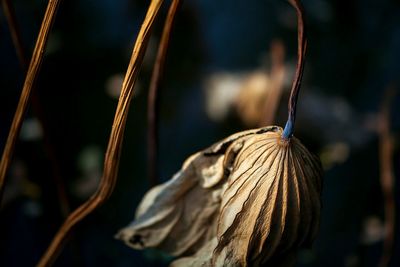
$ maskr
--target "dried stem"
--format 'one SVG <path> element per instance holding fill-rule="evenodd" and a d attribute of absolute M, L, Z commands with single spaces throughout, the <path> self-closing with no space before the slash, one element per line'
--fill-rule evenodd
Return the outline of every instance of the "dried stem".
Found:
<path fill-rule="evenodd" d="M 300 0 L 289 0 L 289 2 L 296 10 L 298 22 L 298 59 L 296 69 L 295 77 L 293 82 L 290 96 L 288 106 L 288 120 L 285 126 L 283 134 L 283 139 L 289 139 L 293 135 L 294 127 L 296 116 L 296 109 L 299 91 L 303 74 L 305 57 L 306 52 L 307 42 L 306 32 L 304 20 L 304 10 Z"/>
<path fill-rule="evenodd" d="M 56 155 L 54 146 L 51 140 L 51 135 L 49 129 L 48 123 L 45 117 L 44 112 L 41 106 L 40 99 L 37 90 L 32 89 L 32 108 L 35 115 L 39 120 L 43 130 L 44 150 L 51 164 L 53 177 L 57 190 L 60 206 L 61 213 L 65 218 L 70 211 L 70 207 L 65 188 L 64 180 L 62 178 L 61 173 Z M 13 42 L 22 70 L 25 72 L 28 66 L 28 61 L 25 55 L 24 47 L 16 18 L 15 11 L 12 4 L 9 0 L 2 0 L 2 4 L 5 16 L 7 20 Z"/>
<path fill-rule="evenodd" d="M 24 70 L 25 72 L 28 62 L 24 52 L 23 44 L 21 36 L 16 18 L 15 13 L 13 6 L 10 1 L 11 0 L 2 0 L 2 2 L 3 12 L 9 25 L 9 27 L 13 43 L 14 44 L 18 59 L 20 63 Z"/>
<path fill-rule="evenodd" d="M 266 125 L 273 125 L 276 111 L 280 101 L 283 89 L 283 84 L 285 73 L 284 59 L 285 57 L 285 48 L 283 44 L 280 40 L 272 41 L 270 54 L 271 56 L 271 66 L 272 64 L 270 75 L 271 84 L 270 88 L 270 93 L 265 100 L 264 106 L 264 110 L 263 114 L 265 114 L 261 119 L 259 127 L 262 127 Z"/>
<path fill-rule="evenodd" d="M 159 172 L 158 171 L 158 122 L 159 112 L 158 108 L 159 90 L 163 76 L 164 69 L 166 58 L 169 42 L 177 11 L 181 4 L 181 0 L 173 0 L 169 9 L 167 17 L 164 26 L 161 39 L 159 46 L 156 60 L 151 79 L 148 96 L 148 130 L 147 134 L 148 138 L 148 174 L 150 186 L 153 186 L 157 184 Z"/>
<path fill-rule="evenodd" d="M 395 225 L 395 213 L 394 190 L 393 192 L 394 184 L 394 173 L 392 161 L 393 155 L 394 139 L 390 132 L 390 105 L 395 91 L 390 87 L 386 92 L 382 105 L 380 113 L 380 117 L 379 140 L 380 166 L 380 179 L 384 201 L 385 227 L 385 232 L 382 256 L 380 260 L 379 266 L 382 267 L 388 266 L 393 250 L 393 240 Z"/>
<path fill-rule="evenodd" d="M 115 115 L 111 133 L 105 157 L 103 173 L 99 187 L 89 200 L 84 203 L 70 214 L 54 237 L 52 242 L 38 264 L 38 266 L 49 266 L 53 263 L 61 249 L 68 235 L 77 224 L 107 200 L 112 193 L 117 179 L 118 168 L 124 133 L 131 98 L 133 94 L 133 90 L 146 49 L 152 27 L 163 0 L 152 0 L 134 46 L 132 56 L 123 83 L 120 96 Z"/>
<path fill-rule="evenodd" d="M 1 200 L 3 193 L 6 175 L 11 162 L 12 156 L 17 138 L 18 138 L 20 129 L 23 121 L 23 118 L 27 108 L 33 87 L 35 83 L 43 60 L 43 56 L 47 42 L 50 30 L 54 22 L 56 13 L 59 5 L 60 0 L 49 0 L 47 7 L 36 43 L 32 56 L 23 87 L 14 118 L 11 127 L 2 156 L 0 164 L 0 200 Z"/>

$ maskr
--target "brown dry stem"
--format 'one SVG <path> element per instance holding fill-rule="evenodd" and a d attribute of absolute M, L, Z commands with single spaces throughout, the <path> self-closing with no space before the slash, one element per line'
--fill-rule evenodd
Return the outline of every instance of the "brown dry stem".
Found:
<path fill-rule="evenodd" d="M 2 2 L 3 12 L 9 25 L 11 36 L 17 55 L 19 61 L 25 72 L 26 65 L 28 64 L 23 47 L 23 44 L 16 17 L 14 9 L 12 3 L 8 0 L 2 0 Z"/>
<path fill-rule="evenodd" d="M 63 217 L 67 217 L 70 211 L 70 207 L 65 187 L 64 181 L 61 175 L 60 166 L 56 156 L 55 148 L 52 142 L 51 134 L 49 129 L 49 125 L 40 102 L 40 98 L 37 90 L 32 89 L 32 97 L 31 101 L 33 112 L 40 122 L 43 129 L 44 150 L 50 162 L 54 182 L 56 186 L 59 200 L 61 213 Z M 28 66 L 28 62 L 25 51 L 15 13 L 12 3 L 8 0 L 2 0 L 3 10 L 8 23 L 15 50 L 22 69 L 25 72 Z"/>
<path fill-rule="evenodd" d="M 38 264 L 38 266 L 49 266 L 53 263 L 61 249 L 68 235 L 77 224 L 107 200 L 112 193 L 117 179 L 118 168 L 124 133 L 131 97 L 132 99 L 134 85 L 137 78 L 150 35 L 153 24 L 163 0 L 152 0 L 143 23 L 140 30 L 134 46 L 132 55 L 124 80 L 114 119 L 107 149 L 105 157 L 103 173 L 99 187 L 89 200 L 84 203 L 73 212 L 68 217 L 54 237 L 52 242 Z"/>
<path fill-rule="evenodd" d="M 147 134 L 148 142 L 148 171 L 149 183 L 151 187 L 156 185 L 158 181 L 158 125 L 158 109 L 159 89 L 161 85 L 169 42 L 177 11 L 181 4 L 181 0 L 173 0 L 169 9 L 167 17 L 164 26 L 161 39 L 158 50 L 156 60 L 151 79 L 148 96 L 148 130 Z"/>
<path fill-rule="evenodd" d="M 305 25 L 304 10 L 300 0 L 289 0 L 289 3 L 295 8 L 297 16 L 298 30 L 298 57 L 295 75 L 293 82 L 289 100 L 288 105 L 288 120 L 284 130 L 283 137 L 286 139 L 290 138 L 293 134 L 295 121 L 296 117 L 296 113 L 297 101 L 303 75 L 305 59 L 307 44 L 307 38 Z"/>
<path fill-rule="evenodd" d="M 45 49 L 50 31 L 55 19 L 55 15 L 57 11 L 60 1 L 58 0 L 49 0 L 48 5 L 43 20 L 32 56 L 18 104 L 5 146 L 0 164 L 0 200 L 1 200 L 3 193 L 6 175 L 11 162 L 12 156 L 17 138 L 18 138 L 20 130 L 30 97 L 42 63 Z"/>
<path fill-rule="evenodd" d="M 392 134 L 390 132 L 390 107 L 391 101 L 394 95 L 394 89 L 388 88 L 382 104 L 380 114 L 381 124 L 379 130 L 379 145 L 380 167 L 380 179 L 384 201 L 385 231 L 382 256 L 380 260 L 379 266 L 382 267 L 388 266 L 393 250 L 393 239 L 395 228 L 395 213 L 394 188 L 394 182 L 395 178 L 392 160 L 393 156 L 394 139 Z"/>

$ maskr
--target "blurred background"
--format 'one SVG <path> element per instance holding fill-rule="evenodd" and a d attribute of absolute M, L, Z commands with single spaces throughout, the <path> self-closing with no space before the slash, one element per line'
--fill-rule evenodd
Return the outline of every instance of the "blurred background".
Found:
<path fill-rule="evenodd" d="M 300 252 L 297 266 L 377 266 L 382 257 L 385 232 L 385 196 L 382 192 L 381 180 L 393 179 L 394 209 L 399 214 L 399 188 L 396 182 L 400 171 L 399 137 L 400 123 L 400 2 L 392 0 L 337 1 L 305 0 L 309 41 L 305 72 L 300 96 L 295 134 L 310 150 L 320 156 L 324 170 L 323 205 L 320 232 L 312 250 Z M 140 0 L 87 0 L 83 1 L 62 1 L 48 44 L 45 57 L 35 90 L 35 96 L 25 119 L 9 173 L 0 212 L 0 266 L 34 266 L 68 213 L 88 198 L 97 187 L 102 173 L 103 160 L 121 85 L 135 39 L 149 2 Z M 159 105 L 160 114 L 159 131 L 159 183 L 168 179 L 180 168 L 185 158 L 232 133 L 267 124 L 284 125 L 287 115 L 287 101 L 296 63 L 297 31 L 295 12 L 285 0 L 251 1 L 240 0 L 196 1 L 184 1 L 173 31 Z M 170 258 L 157 251 L 134 251 L 113 237 L 118 230 L 129 223 L 140 200 L 149 187 L 147 171 L 146 124 L 148 85 L 169 1 L 166 1 L 154 29 L 132 102 L 126 130 L 117 185 L 109 201 L 82 222 L 73 233 L 54 266 L 167 266 Z M 4 13 L 0 11 L 0 149 L 4 146 L 24 80 L 24 72 L 18 60 Z M 14 0 L 13 4 L 26 54 L 31 55 L 47 1 Z M 394 242 L 389 266 L 400 266 L 399 226 L 390 237 Z"/>

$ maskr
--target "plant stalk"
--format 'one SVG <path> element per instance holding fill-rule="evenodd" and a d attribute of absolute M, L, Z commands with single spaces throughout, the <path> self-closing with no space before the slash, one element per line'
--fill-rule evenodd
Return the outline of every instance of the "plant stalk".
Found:
<path fill-rule="evenodd" d="M 181 0 L 173 0 L 169 9 L 167 17 L 164 26 L 160 43 L 158 49 L 156 60 L 151 79 L 148 96 L 148 130 L 147 134 L 148 142 L 148 146 L 147 150 L 148 154 L 148 173 L 149 183 L 151 187 L 156 185 L 158 182 L 159 169 L 158 171 L 158 138 L 159 104 L 159 92 L 163 77 L 167 52 L 170 40 L 171 33 L 175 20 L 177 12 L 181 5 Z"/>
<path fill-rule="evenodd" d="M 159 12 L 163 0 L 152 0 L 149 7 L 145 18 L 140 30 L 134 46 L 131 58 L 122 86 L 121 93 L 116 110 L 108 145 L 105 156 L 103 174 L 97 191 L 84 203 L 69 215 L 54 237 L 51 243 L 39 262 L 38 266 L 42 267 L 47 266 L 51 266 L 56 259 L 62 248 L 69 234 L 80 221 L 90 214 L 107 200 L 112 193 L 116 183 L 120 158 L 122 147 L 125 128 L 130 104 L 133 93 L 134 85 L 137 79 L 154 22 Z"/>
<path fill-rule="evenodd" d="M 305 21 L 304 14 L 304 9 L 300 1 L 301 0 L 289 0 L 289 3 L 295 8 L 297 16 L 298 30 L 298 57 L 296 69 L 295 76 L 292 86 L 288 106 L 288 119 L 283 132 L 282 139 L 289 139 L 292 137 L 294 130 L 296 116 L 296 112 L 298 96 L 301 85 L 301 82 L 303 74 L 307 44 L 306 29 L 304 21 Z"/>
<path fill-rule="evenodd" d="M 28 69 L 21 94 L 13 120 L 2 156 L 0 164 L 0 201 L 1 201 L 4 189 L 5 181 L 7 172 L 11 163 L 13 153 L 15 146 L 28 105 L 32 93 L 32 89 L 37 79 L 43 60 L 44 53 L 50 31 L 55 19 L 57 10 L 59 6 L 60 0 L 49 0 L 36 43 Z"/>

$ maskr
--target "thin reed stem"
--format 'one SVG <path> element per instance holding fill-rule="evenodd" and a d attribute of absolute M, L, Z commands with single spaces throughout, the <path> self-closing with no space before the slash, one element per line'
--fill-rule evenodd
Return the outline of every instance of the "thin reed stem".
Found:
<path fill-rule="evenodd" d="M 28 69 L 21 94 L 14 117 L 2 156 L 0 164 L 0 201 L 1 201 L 4 189 L 6 175 L 10 165 L 16 141 L 18 137 L 25 113 L 29 102 L 33 87 L 35 83 L 43 61 L 43 57 L 50 31 L 55 19 L 55 17 L 60 1 L 58 0 L 49 0 L 36 43 Z"/>
<path fill-rule="evenodd" d="M 70 211 L 70 207 L 65 188 L 64 180 L 61 175 L 60 166 L 56 156 L 56 151 L 53 144 L 49 125 L 44 114 L 44 111 L 41 105 L 40 98 L 37 90 L 32 89 L 32 96 L 31 101 L 34 114 L 38 119 L 43 130 L 43 139 L 44 149 L 52 170 L 52 175 L 57 191 L 60 206 L 60 210 L 63 217 L 66 218 Z M 2 4 L 5 16 L 7 20 L 15 49 L 17 55 L 22 69 L 25 74 L 28 66 L 28 61 L 25 55 L 26 55 L 15 13 L 12 3 L 8 0 L 2 0 Z"/>
<path fill-rule="evenodd" d="M 392 160 L 393 160 L 394 138 L 390 131 L 390 107 L 395 91 L 393 88 L 388 88 L 385 94 L 380 113 L 381 126 L 379 130 L 379 144 L 380 166 L 380 179 L 384 202 L 385 232 L 383 244 L 383 252 L 379 263 L 379 267 L 384 267 L 388 266 L 390 260 L 393 252 L 393 248 L 395 229 L 395 219 L 396 215 L 395 212 L 394 187 L 395 178 Z"/>
<path fill-rule="evenodd" d="M 105 156 L 103 174 L 97 191 L 84 203 L 69 215 L 54 237 L 51 243 L 38 264 L 38 266 L 51 266 L 61 250 L 71 230 L 83 219 L 91 213 L 108 199 L 112 193 L 116 182 L 123 140 L 127 117 L 135 83 L 141 66 L 148 42 L 153 24 L 163 1 L 161 0 L 152 0 L 145 18 L 137 37 L 129 65 L 122 86 L 121 93 L 116 110 L 108 145 Z"/>
<path fill-rule="evenodd" d="M 10 0 L 2 0 L 2 2 L 3 12 L 9 25 L 11 36 L 17 55 L 19 61 L 24 70 L 25 71 L 28 64 L 27 58 L 26 58 L 23 46 L 23 44 L 21 36 L 16 17 L 14 8 Z"/>
<path fill-rule="evenodd" d="M 283 132 L 282 138 L 289 139 L 293 135 L 296 116 L 296 112 L 298 96 L 301 85 L 301 82 L 303 74 L 307 44 L 307 40 L 304 15 L 304 10 L 300 0 L 289 0 L 289 3 L 295 8 L 297 16 L 298 28 L 298 57 L 296 69 L 295 76 L 292 86 L 291 92 L 288 105 L 288 119 Z"/>
<path fill-rule="evenodd" d="M 163 77 L 166 58 L 168 48 L 172 29 L 176 18 L 177 11 L 181 5 L 181 0 L 173 0 L 169 9 L 167 17 L 164 26 L 153 71 L 149 88 L 148 99 L 148 118 L 147 122 L 148 126 L 147 138 L 148 146 L 147 153 L 148 151 L 148 177 L 150 186 L 155 186 L 158 182 L 158 177 L 159 173 L 158 168 L 158 127 L 159 111 L 158 107 L 159 97 L 159 91 Z"/>

